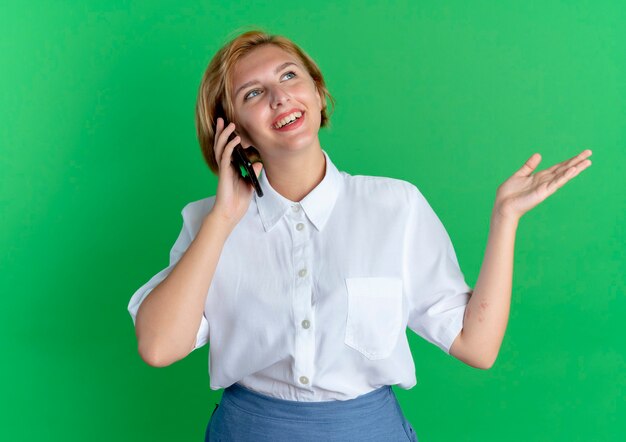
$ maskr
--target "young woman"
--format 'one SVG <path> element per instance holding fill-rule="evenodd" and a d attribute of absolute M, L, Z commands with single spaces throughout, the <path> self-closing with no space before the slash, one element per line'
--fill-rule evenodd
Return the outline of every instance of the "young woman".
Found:
<path fill-rule="evenodd" d="M 590 150 L 533 175 L 541 157 L 535 154 L 497 190 L 484 260 L 474 291 L 466 284 L 448 234 L 421 193 L 413 184 L 392 178 L 350 175 L 339 171 L 321 146 L 317 132 L 328 123 L 327 102 L 332 100 L 316 62 L 289 39 L 252 30 L 236 37 L 217 52 L 207 68 L 199 90 L 196 120 L 201 148 L 208 166 L 219 176 L 217 195 L 187 204 L 182 211 L 184 226 L 170 253 L 170 265 L 137 290 L 129 304 L 142 358 L 153 367 L 169 365 L 210 341 L 210 388 L 226 389 L 206 428 L 206 441 L 285 441 L 304 440 L 389 441 L 418 440 L 392 392 L 391 384 L 407 390 L 416 384 L 415 367 L 405 333 L 407 327 L 453 356 L 474 367 L 489 369 L 496 359 L 508 320 L 511 293 L 514 239 L 520 217 L 590 165 Z M 240 142 L 252 159 L 263 193 L 261 198 L 230 163 L 235 144 Z M 237 138 L 227 141 L 236 129 Z"/>

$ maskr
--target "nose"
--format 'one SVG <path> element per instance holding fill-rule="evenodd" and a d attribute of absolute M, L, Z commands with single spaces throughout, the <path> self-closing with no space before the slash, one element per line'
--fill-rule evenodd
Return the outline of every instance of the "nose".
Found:
<path fill-rule="evenodd" d="M 271 91 L 271 105 L 272 109 L 276 109 L 279 104 L 284 106 L 290 99 L 288 94 L 280 87 L 276 86 Z"/>

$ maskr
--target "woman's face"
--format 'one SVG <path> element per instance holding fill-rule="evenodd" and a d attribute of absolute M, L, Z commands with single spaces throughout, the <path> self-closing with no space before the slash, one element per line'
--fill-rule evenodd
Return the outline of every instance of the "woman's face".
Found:
<path fill-rule="evenodd" d="M 232 77 L 232 92 L 236 131 L 241 137 L 244 148 L 250 145 L 255 146 L 264 160 L 288 151 L 294 151 L 319 147 L 318 134 L 321 122 L 322 98 L 317 90 L 315 82 L 297 57 L 272 44 L 267 44 L 254 49 L 239 60 L 234 67 Z M 294 113 L 299 117 L 290 124 L 286 124 L 285 118 Z"/>

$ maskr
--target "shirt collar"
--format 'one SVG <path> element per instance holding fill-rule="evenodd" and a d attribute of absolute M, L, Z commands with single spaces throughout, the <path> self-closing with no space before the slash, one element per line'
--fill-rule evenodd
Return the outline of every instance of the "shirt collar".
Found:
<path fill-rule="evenodd" d="M 293 205 L 300 205 L 309 219 L 318 230 L 322 230 L 328 219 L 338 196 L 341 182 L 341 174 L 331 160 L 326 152 L 322 150 L 325 157 L 325 175 L 322 181 L 298 203 L 288 200 L 272 188 L 263 169 L 258 179 L 264 196 L 260 197 L 254 193 L 260 218 L 266 231 L 270 231 Z"/>

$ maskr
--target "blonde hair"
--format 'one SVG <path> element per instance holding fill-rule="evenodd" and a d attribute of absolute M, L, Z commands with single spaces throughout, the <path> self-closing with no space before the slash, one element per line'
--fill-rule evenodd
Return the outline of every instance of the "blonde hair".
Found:
<path fill-rule="evenodd" d="M 334 109 L 335 102 L 326 87 L 323 76 L 319 68 L 312 58 L 292 41 L 285 37 L 277 35 L 271 35 L 261 30 L 255 29 L 240 34 L 220 48 L 210 62 L 203 76 L 198 92 L 195 117 L 197 135 L 202 153 L 207 164 L 214 174 L 219 175 L 219 168 L 215 158 L 214 147 L 215 128 L 218 117 L 225 117 L 227 121 L 234 121 L 234 109 L 231 96 L 232 86 L 232 71 L 237 61 L 254 49 L 262 45 L 272 44 L 282 49 L 299 60 L 312 78 L 324 102 L 321 112 L 321 128 L 331 124 L 327 112 L 326 96 L 330 101 Z M 252 162 L 261 161 L 259 151 L 253 152 L 247 151 Z"/>

